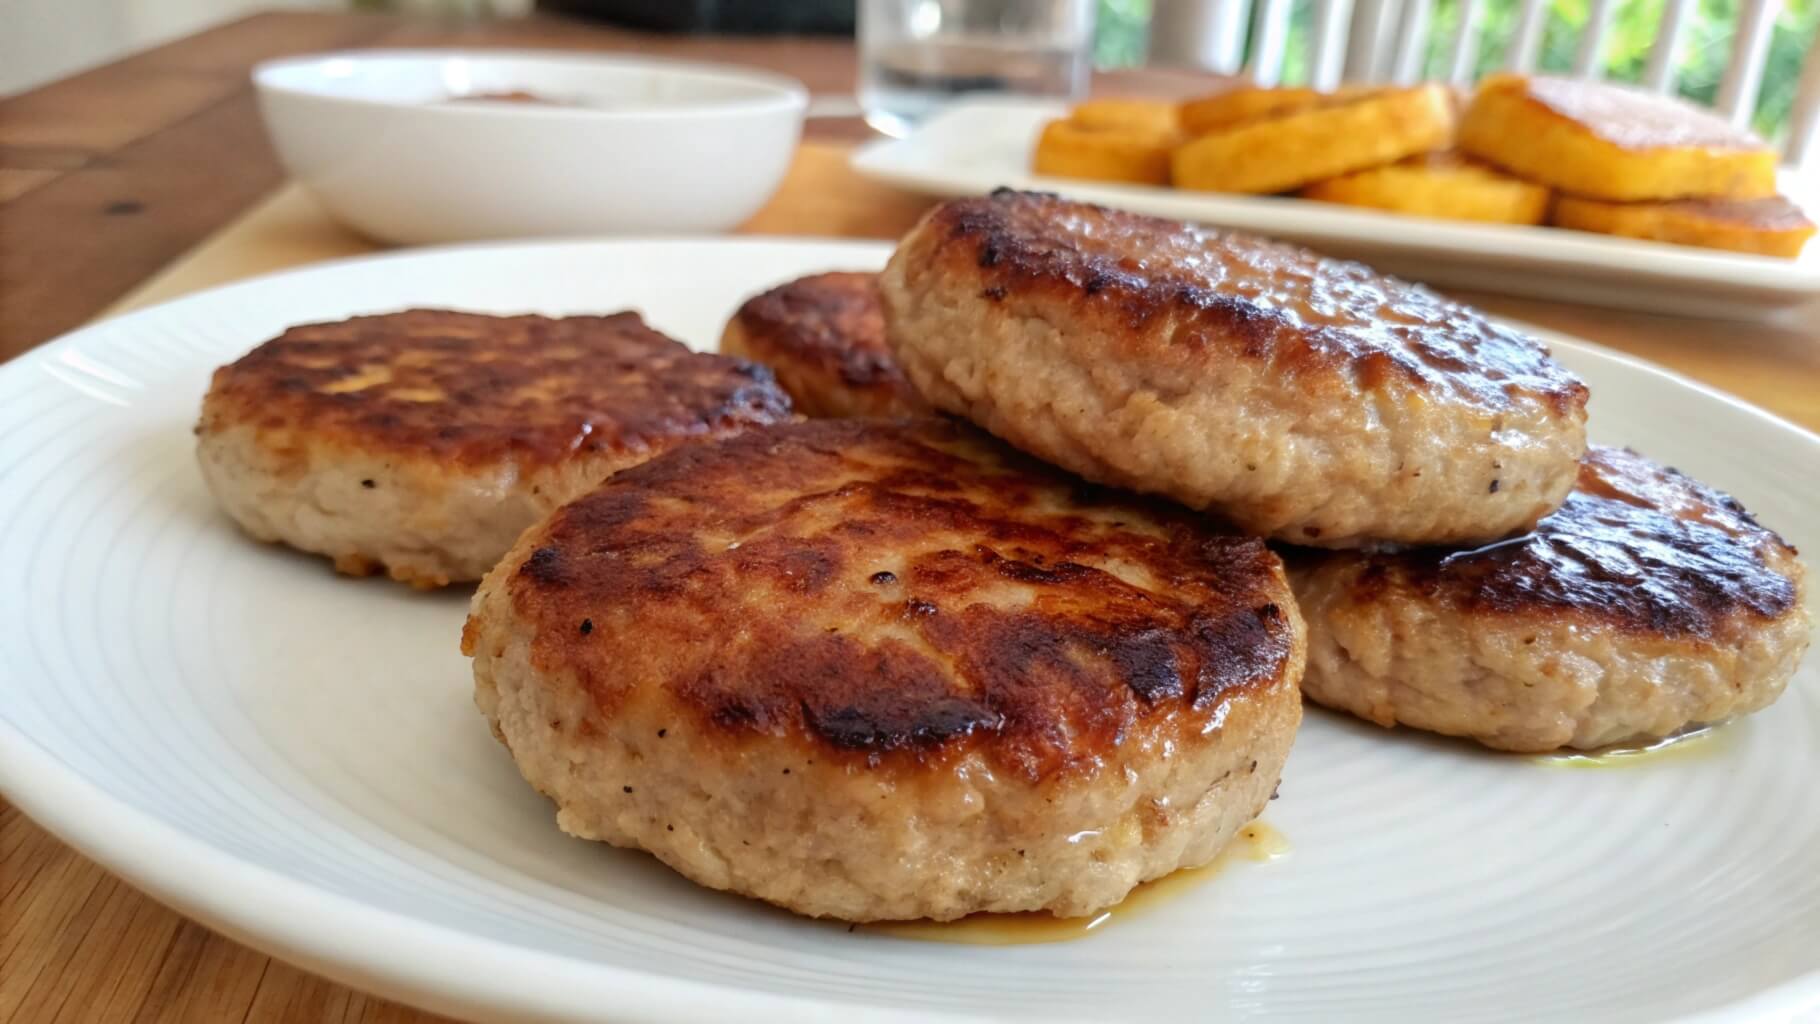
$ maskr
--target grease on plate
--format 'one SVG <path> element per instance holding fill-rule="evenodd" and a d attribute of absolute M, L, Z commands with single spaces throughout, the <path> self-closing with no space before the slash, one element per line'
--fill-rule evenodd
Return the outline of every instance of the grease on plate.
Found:
<path fill-rule="evenodd" d="M 1057 943 L 1081 939 L 1176 899 L 1187 890 L 1217 876 L 1235 861 L 1268 862 L 1287 855 L 1290 846 L 1282 834 L 1263 821 L 1252 821 L 1209 865 L 1180 870 L 1158 879 L 1140 884 L 1119 904 L 1090 916 L 1061 918 L 1044 911 L 1013 913 L 978 913 L 948 923 L 925 920 L 872 923 L 858 926 L 857 930 L 891 937 L 943 943 L 1002 946 Z"/>
<path fill-rule="evenodd" d="M 1719 724 L 1691 726 L 1664 738 L 1638 744 L 1620 744 L 1589 751 L 1562 752 L 1539 755 L 1533 759 L 1544 765 L 1568 768 L 1647 768 L 1666 762 L 1713 758 L 1723 755 L 1737 744 L 1737 731 Z"/>

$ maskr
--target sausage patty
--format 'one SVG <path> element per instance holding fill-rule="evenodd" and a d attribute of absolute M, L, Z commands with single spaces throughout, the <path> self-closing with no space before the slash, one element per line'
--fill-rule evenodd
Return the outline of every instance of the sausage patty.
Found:
<path fill-rule="evenodd" d="M 1584 446 L 1586 388 L 1534 340 L 1422 288 L 1292 246 L 1034 194 L 1003 191 L 939 205 L 901 242 L 881 280 L 889 342 L 917 391 L 940 409 L 969 418 L 1014 445 L 1094 480 L 1158 494 L 1222 515 L 1251 532 L 1318 547 L 1355 547 L 1376 541 L 1472 544 L 1529 527 L 1566 497 Z"/>
<path fill-rule="evenodd" d="M 816 420 L 679 450 L 620 474 L 526 534 L 475 595 L 462 649 L 473 658 L 478 704 L 530 783 L 557 803 L 559 825 L 572 835 L 647 850 L 692 880 L 809 914 L 856 920 L 958 917 L 976 911 L 1046 910 L 1080 916 L 1119 901 L 1136 883 L 1210 860 L 1270 800 L 1297 725 L 1304 636 L 1277 558 L 1259 540 L 1215 533 L 1181 510 L 1095 490 L 955 422 Z"/>
<path fill-rule="evenodd" d="M 499 559 L 523 530 L 552 509 L 617 471 L 683 443 L 791 419 L 790 402 L 767 369 L 747 362 L 697 353 L 647 327 L 636 313 L 561 318 L 416 310 L 292 328 L 215 373 L 197 429 L 203 475 L 222 506 L 251 536 L 330 556 L 339 570 L 358 575 L 383 569 L 396 579 L 424 587 L 477 579 Z"/>
<path fill-rule="evenodd" d="M 1754 520 L 1735 499 L 1627 450 L 1595 447 L 1581 464 L 1578 488 L 1532 533 L 1470 551 L 1416 550 L 1393 554 L 1305 553 L 1289 557 L 1292 581 L 1311 636 L 1304 689 L 1309 698 L 1386 726 L 1400 723 L 1516 751 L 1586 748 L 1668 735 L 1690 724 L 1712 722 L 1764 708 L 1780 695 L 1810 640 L 1802 592 L 1803 570 L 1794 550 Z"/>
<path fill-rule="evenodd" d="M 721 353 L 756 360 L 772 368 L 800 412 L 813 417 L 894 417 L 928 412 L 930 407 L 917 396 L 886 344 L 883 317 L 875 273 L 835 272 L 810 276 L 783 284 L 746 301 L 729 321 L 720 343 Z"/>

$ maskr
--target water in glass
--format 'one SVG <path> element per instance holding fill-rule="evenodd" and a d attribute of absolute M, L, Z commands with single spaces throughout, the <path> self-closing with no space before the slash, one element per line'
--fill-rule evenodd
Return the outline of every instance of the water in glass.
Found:
<path fill-rule="evenodd" d="M 860 0 L 858 14 L 860 61 L 859 96 L 869 122 L 879 130 L 900 137 L 930 112 L 962 95 L 981 92 L 1077 98 L 1086 90 L 1093 28 L 1094 0 Z"/>

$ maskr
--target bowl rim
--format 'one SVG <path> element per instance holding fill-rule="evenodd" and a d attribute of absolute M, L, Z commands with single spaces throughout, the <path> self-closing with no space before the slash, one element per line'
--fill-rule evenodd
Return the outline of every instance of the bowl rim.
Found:
<path fill-rule="evenodd" d="M 800 117 L 806 110 L 810 93 L 801 81 L 783 73 L 738 64 L 616 53 L 538 49 L 423 48 L 338 49 L 260 61 L 249 74 L 257 91 L 357 107 L 411 110 L 425 116 L 475 119 L 540 118 L 558 121 L 648 121 L 701 118 L 743 114 L 795 113 Z M 283 72 L 341 61 L 353 63 L 398 59 L 437 63 L 451 61 L 527 61 L 708 77 L 752 89 L 752 95 L 692 101 L 672 106 L 624 109 L 548 104 L 470 104 L 412 101 L 335 92 L 277 80 Z"/>

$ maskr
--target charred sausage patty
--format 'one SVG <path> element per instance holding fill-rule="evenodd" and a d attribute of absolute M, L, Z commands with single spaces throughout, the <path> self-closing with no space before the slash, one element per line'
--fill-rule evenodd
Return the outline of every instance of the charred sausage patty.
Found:
<path fill-rule="evenodd" d="M 1307 545 L 1356 548 L 1373 542 L 1468 543 L 1494 539 L 1530 526 L 1565 499 L 1585 447 L 1585 387 L 1534 340 L 1422 288 L 1293 246 L 1035 194 L 1002 191 L 938 205 L 903 239 L 881 278 L 888 341 L 918 392 L 941 410 L 968 418 L 1014 445 L 1093 480 L 1166 496 L 1222 516 L 1253 533 Z"/>
<path fill-rule="evenodd" d="M 1185 510 L 1092 489 L 959 423 L 931 420 L 816 420 L 679 450 L 620 474 L 527 533 L 480 587 L 462 641 L 475 669 L 477 702 L 529 782 L 557 804 L 559 826 L 574 835 L 647 850 L 691 879 L 809 914 L 855 920 L 958 917 L 976 911 L 1046 910 L 1079 916 L 1119 901 L 1136 883 L 1210 860 L 1270 800 L 1299 719 L 1304 636 L 1277 558 L 1258 540 L 1213 532 Z"/>
<path fill-rule="evenodd" d="M 291 328 L 216 372 L 197 427 L 201 468 L 212 491 L 231 517 L 253 536 L 329 556 L 344 573 L 380 572 L 423 587 L 477 579 L 497 561 L 530 523 L 619 470 L 683 443 L 793 419 L 789 401 L 767 369 L 745 361 L 696 353 L 645 325 L 637 313 L 560 318 L 415 310 Z"/>
<path fill-rule="evenodd" d="M 902 416 L 929 412 L 929 406 L 916 394 L 887 346 L 876 273 L 836 272 L 803 277 L 769 290 L 745 302 L 728 323 L 719 346 L 722 353 L 754 360 L 772 368 L 800 412 L 812 417 Z"/>
<path fill-rule="evenodd" d="M 1588 748 L 1665 736 L 1691 724 L 1712 722 L 1761 709 L 1780 696 L 1810 640 L 1801 566 L 1793 549 L 1755 521 L 1735 499 L 1628 450 L 1595 446 L 1582 462 L 1577 489 L 1530 533 L 1472 550 L 1429 549 L 1374 554 L 1309 552 L 1289 557 L 1291 578 L 1311 636 L 1304 690 L 1310 698 L 1386 726 L 1399 723 L 1518 751 Z"/>

